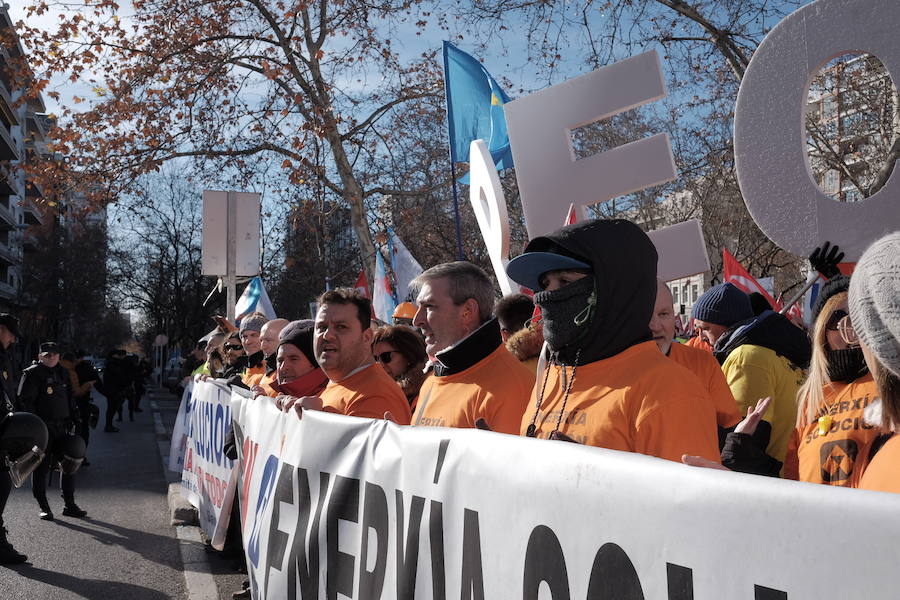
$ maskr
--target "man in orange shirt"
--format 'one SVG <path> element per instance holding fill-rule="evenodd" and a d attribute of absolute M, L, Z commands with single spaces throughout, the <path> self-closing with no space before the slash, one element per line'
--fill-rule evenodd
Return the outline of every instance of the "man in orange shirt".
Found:
<path fill-rule="evenodd" d="M 263 325 L 260 334 L 260 347 L 263 353 L 265 372 L 260 374 L 256 373 L 247 377 L 245 382 L 255 394 L 260 394 L 273 397 L 277 394 L 271 385 L 277 381 L 277 353 L 279 345 L 280 333 L 290 323 L 287 319 L 275 318 Z"/>
<path fill-rule="evenodd" d="M 605 448 L 640 453 L 680 462 L 683 454 L 698 454 L 712 461 L 719 461 L 715 412 L 707 392 L 690 372 L 661 354 L 648 329 L 656 297 L 656 250 L 647 235 L 631 222 L 623 220 L 592 220 L 565 227 L 551 234 L 530 240 L 523 254 L 510 261 L 506 270 L 513 280 L 536 291 L 534 301 L 541 308 L 544 334 L 548 347 L 547 367 L 535 385 L 532 402 L 521 423 L 521 434 L 531 437 L 560 438 Z"/>
<path fill-rule="evenodd" d="M 261 330 L 268 319 L 262 313 L 252 313 L 241 320 L 239 332 L 241 342 L 247 357 L 247 366 L 241 375 L 242 382 L 249 387 L 251 386 L 250 380 L 265 374 L 265 362 L 260 340 Z"/>
<path fill-rule="evenodd" d="M 695 375 L 707 391 L 713 402 L 718 426 L 721 430 L 729 430 L 741 421 L 742 416 L 722 371 L 718 363 L 711 353 L 673 342 L 675 333 L 675 314 L 673 308 L 673 298 L 669 288 L 663 281 L 658 282 L 654 313 L 649 325 L 654 340 L 663 354 Z M 724 435 L 728 431 L 720 431 L 720 442 L 724 441 Z"/>
<path fill-rule="evenodd" d="M 319 396 L 306 396 L 283 404 L 284 411 L 294 407 L 299 416 L 301 409 L 315 409 L 352 416 L 382 419 L 388 412 L 399 424 L 409 424 L 411 416 L 409 404 L 398 384 L 379 366 L 375 364 L 371 349 L 374 333 L 371 329 L 371 302 L 354 290 L 341 288 L 325 292 L 318 300 L 319 308 L 315 321 L 314 352 L 319 365 L 330 381 Z"/>
<path fill-rule="evenodd" d="M 432 358 L 433 372 L 421 387 L 412 425 L 473 428 L 479 420 L 493 431 L 517 434 L 536 376 L 508 351 L 502 341 L 499 322 L 492 315 L 494 292 L 492 282 L 480 268 L 467 262 L 460 261 L 437 265 L 425 271 L 413 281 L 418 290 L 417 302 L 418 308 L 412 324 L 421 329 L 425 337 L 427 355 Z"/>

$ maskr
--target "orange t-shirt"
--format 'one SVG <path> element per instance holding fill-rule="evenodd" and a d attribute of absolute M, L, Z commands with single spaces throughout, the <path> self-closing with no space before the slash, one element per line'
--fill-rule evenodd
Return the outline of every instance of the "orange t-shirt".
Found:
<path fill-rule="evenodd" d="M 875 455 L 862 474 L 858 487 L 862 489 L 895 493 L 900 493 L 900 436 L 894 434 Z"/>
<path fill-rule="evenodd" d="M 275 398 L 279 394 L 272 386 L 273 382 L 277 382 L 277 371 L 272 371 L 271 373 L 263 375 L 258 382 L 258 383 L 264 390 L 266 396 Z"/>
<path fill-rule="evenodd" d="M 854 487 L 862 474 L 872 442 L 879 436 L 880 431 L 877 427 L 865 424 L 863 418 L 864 409 L 879 395 L 871 373 L 850 383 L 836 383 L 825 386 L 823 405 L 817 414 L 822 417 L 827 413 L 832 419 L 830 430 L 823 435 L 819 433 L 818 421 L 814 421 L 803 427 L 796 427 L 790 436 L 783 472 L 785 478 L 808 482 L 848 487 Z"/>
<path fill-rule="evenodd" d="M 664 356 L 652 340 L 631 347 L 614 356 L 578 367 L 571 392 L 561 415 L 564 392 L 561 385 L 561 366 L 554 365 L 550 368 L 543 401 L 535 419 L 535 405 L 542 383 L 536 384 L 532 402 L 522 419 L 521 432 L 524 436 L 534 418 L 537 437 L 547 438 L 561 420 L 560 432 L 582 444 L 649 455 L 680 462 L 682 454 L 697 455 L 716 462 L 720 460 L 717 436 L 716 417 L 712 402 L 698 380 L 684 368 Z M 572 367 L 565 369 L 571 377 Z"/>
<path fill-rule="evenodd" d="M 249 387 L 256 383 L 265 375 L 266 369 L 264 361 L 262 364 L 252 367 L 246 368 L 242 374 L 242 382 Z"/>
<path fill-rule="evenodd" d="M 716 414 L 717 424 L 721 427 L 726 429 L 734 426 L 742 420 L 742 416 L 722 370 L 718 362 L 712 354 L 700 349 L 686 346 L 681 344 L 672 343 L 668 358 L 682 366 L 695 375 L 707 390 L 712 401 Z"/>
<path fill-rule="evenodd" d="M 712 353 L 713 349 L 711 345 L 704 340 L 702 336 L 698 335 L 689 339 L 685 344 L 688 347 L 703 350 L 707 352 Z"/>
<path fill-rule="evenodd" d="M 365 418 L 382 419 L 386 412 L 391 412 L 398 424 L 408 425 L 411 418 L 409 404 L 399 385 L 379 366 L 374 363 L 338 382 L 329 382 L 320 395 L 324 411 Z"/>
<path fill-rule="evenodd" d="M 529 401 L 535 378 L 535 374 L 520 362 L 501 344 L 485 358 L 463 371 L 440 377 L 432 374 L 425 380 L 420 391 L 412 425 L 466 428 L 473 428 L 477 419 L 484 419 L 492 431 L 518 435 L 522 416 Z"/>

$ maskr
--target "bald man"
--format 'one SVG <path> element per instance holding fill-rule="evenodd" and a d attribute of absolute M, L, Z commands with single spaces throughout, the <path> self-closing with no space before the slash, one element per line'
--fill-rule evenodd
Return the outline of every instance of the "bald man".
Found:
<path fill-rule="evenodd" d="M 260 345 L 265 358 L 265 373 L 254 377 L 248 384 L 253 392 L 257 395 L 264 395 L 274 397 L 278 394 L 270 385 L 276 378 L 276 356 L 279 343 L 279 334 L 289 322 L 287 319 L 277 318 L 264 323 L 260 332 Z"/>
<path fill-rule="evenodd" d="M 707 390 L 714 403 L 718 426 L 723 429 L 733 428 L 742 418 L 739 409 L 717 360 L 708 352 L 673 342 L 675 331 L 675 314 L 673 308 L 673 298 L 669 288 L 663 281 L 658 281 L 656 302 L 649 326 L 654 340 L 661 351 L 672 360 L 692 372 Z"/>

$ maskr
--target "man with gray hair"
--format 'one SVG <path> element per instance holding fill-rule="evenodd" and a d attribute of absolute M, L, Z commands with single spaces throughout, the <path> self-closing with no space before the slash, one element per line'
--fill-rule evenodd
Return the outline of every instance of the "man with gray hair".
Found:
<path fill-rule="evenodd" d="M 425 334 L 426 350 L 434 370 L 422 386 L 412 425 L 473 428 L 479 420 L 493 431 L 518 434 L 524 412 L 534 383 L 535 375 L 510 354 L 502 342 L 498 320 L 492 317 L 495 294 L 491 280 L 479 267 L 464 261 L 439 264 L 425 271 L 412 282 L 417 293 L 417 311 L 412 323 Z"/>

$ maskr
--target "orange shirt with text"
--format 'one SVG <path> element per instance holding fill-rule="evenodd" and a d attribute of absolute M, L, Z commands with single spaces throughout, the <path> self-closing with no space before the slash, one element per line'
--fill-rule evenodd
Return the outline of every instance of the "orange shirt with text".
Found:
<path fill-rule="evenodd" d="M 324 411 L 365 418 L 382 419 L 386 412 L 390 412 L 398 424 L 408 425 L 411 418 L 409 404 L 399 385 L 378 365 L 374 363 L 338 382 L 329 382 L 320 395 Z"/>
<path fill-rule="evenodd" d="M 716 462 L 720 460 L 717 435 L 716 417 L 712 401 L 697 379 L 685 369 L 663 355 L 653 340 L 635 345 L 614 356 L 578 367 L 571 392 L 563 410 L 562 366 L 552 365 L 549 371 L 543 400 L 536 416 L 535 407 L 542 383 L 535 385 L 533 400 L 522 420 L 521 433 L 525 435 L 534 418 L 536 437 L 545 438 L 559 425 L 559 432 L 582 444 L 649 455 L 680 462 L 682 454 L 697 455 Z M 570 377 L 573 369 L 567 366 L 567 372 Z"/>
<path fill-rule="evenodd" d="M 424 383 L 419 393 L 416 410 L 412 421 L 414 425 L 465 428 L 474 428 L 477 419 L 484 419 L 492 431 L 518 435 L 520 424 L 534 384 L 535 374 L 515 358 L 504 346 L 500 345 L 489 355 L 474 365 L 458 373 L 441 377 L 431 374 Z"/>
<path fill-rule="evenodd" d="M 866 461 L 871 445 L 881 432 L 877 427 L 865 424 L 863 417 L 864 409 L 876 399 L 878 391 L 870 373 L 848 384 L 839 382 L 825 386 L 823 404 L 817 414 L 820 418 L 826 414 L 831 417 L 831 426 L 825 434 L 820 434 L 818 420 L 794 429 L 789 440 L 783 472 L 785 478 L 814 483 L 848 487 L 855 487 L 864 470 Z"/>
<path fill-rule="evenodd" d="M 711 353 L 704 350 L 679 344 L 673 342 L 668 358 L 682 366 L 695 375 L 708 392 L 716 412 L 716 419 L 719 426 L 726 429 L 735 426 L 742 420 L 742 416 L 719 363 Z"/>

